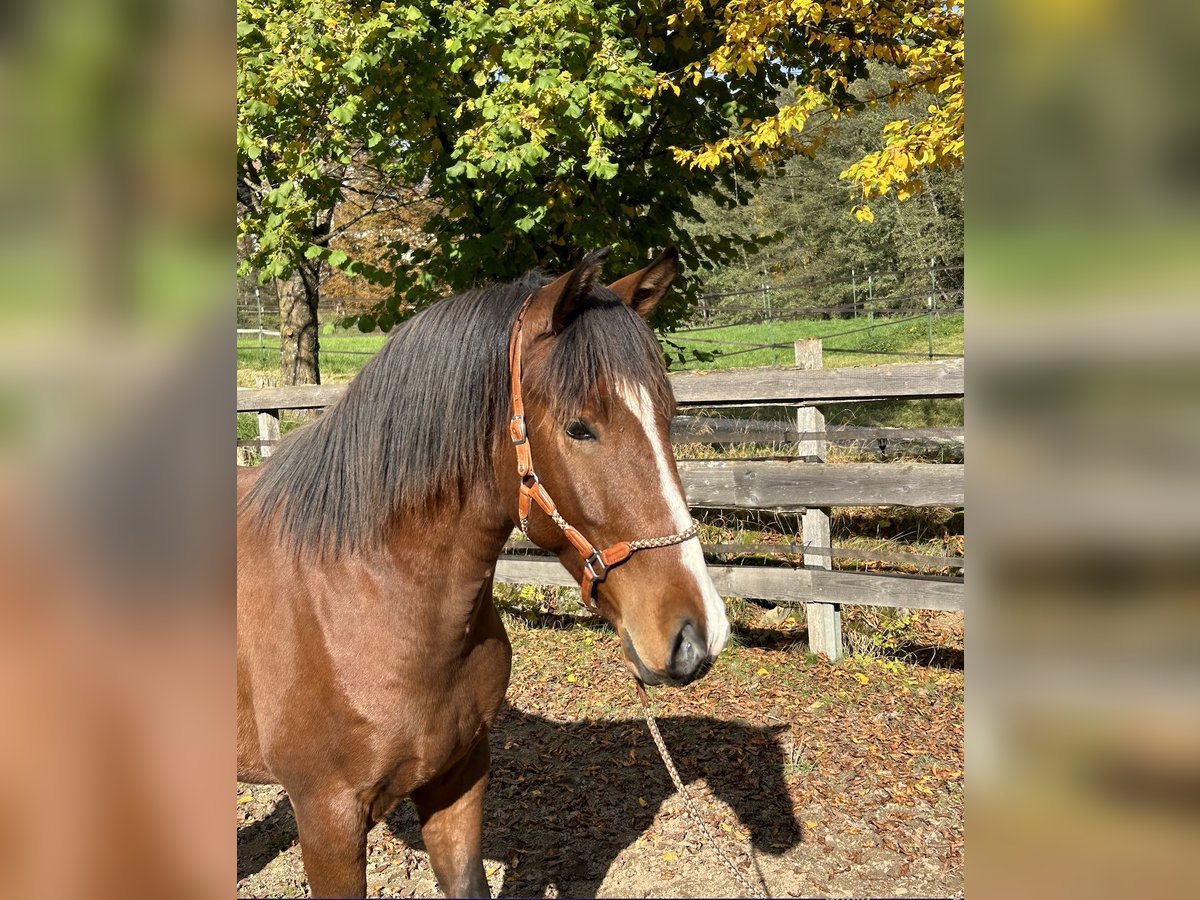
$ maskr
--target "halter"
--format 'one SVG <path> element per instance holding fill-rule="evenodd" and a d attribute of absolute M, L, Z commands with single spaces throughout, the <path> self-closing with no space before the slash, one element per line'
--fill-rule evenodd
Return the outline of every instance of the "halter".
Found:
<path fill-rule="evenodd" d="M 602 551 L 598 549 L 562 517 L 551 497 L 534 470 L 521 389 L 521 380 L 523 372 L 521 339 L 524 317 L 534 297 L 532 293 L 525 298 L 513 324 L 509 344 L 509 365 L 511 384 L 511 413 L 509 432 L 516 451 L 517 472 L 520 479 L 519 494 L 519 511 L 520 529 L 527 537 L 529 516 L 533 502 L 556 524 L 583 559 L 583 575 L 580 588 L 583 601 L 593 612 L 599 612 L 595 599 L 595 586 L 605 580 L 609 570 L 627 561 L 635 551 L 665 547 L 685 542 L 698 534 L 698 523 L 694 522 L 684 531 L 661 537 L 615 543 Z"/>

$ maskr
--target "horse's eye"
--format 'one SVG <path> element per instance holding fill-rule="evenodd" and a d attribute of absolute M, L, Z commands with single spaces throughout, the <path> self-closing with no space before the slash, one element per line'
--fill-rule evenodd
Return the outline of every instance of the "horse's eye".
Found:
<path fill-rule="evenodd" d="M 574 440 L 580 441 L 589 440 L 595 440 L 596 436 L 583 421 L 577 420 L 567 425 L 565 429 L 567 435 Z"/>

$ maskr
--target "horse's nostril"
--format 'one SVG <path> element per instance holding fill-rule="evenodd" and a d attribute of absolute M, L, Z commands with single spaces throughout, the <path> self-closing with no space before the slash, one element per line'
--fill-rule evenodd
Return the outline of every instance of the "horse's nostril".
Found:
<path fill-rule="evenodd" d="M 697 674 L 706 659 L 703 642 L 694 624 L 688 621 L 680 630 L 672 646 L 672 650 L 667 667 L 668 674 L 674 679 L 689 680 Z"/>

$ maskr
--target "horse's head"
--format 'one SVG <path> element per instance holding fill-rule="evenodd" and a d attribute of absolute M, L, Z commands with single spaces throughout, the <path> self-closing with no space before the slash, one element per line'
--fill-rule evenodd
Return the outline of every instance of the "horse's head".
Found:
<path fill-rule="evenodd" d="M 647 684 L 684 684 L 703 674 L 727 641 L 729 629 L 725 608 L 707 572 L 699 539 L 688 534 L 692 524 L 668 438 L 675 403 L 656 340 L 644 321 L 667 290 L 678 269 L 678 254 L 670 249 L 652 264 L 605 287 L 596 282 L 607 250 L 591 254 L 577 268 L 534 292 L 523 318 L 519 338 L 527 439 L 536 479 L 526 478 L 526 486 L 544 490 L 562 516 L 557 522 L 535 503 L 527 523 L 530 538 L 555 553 L 577 579 L 599 574 L 593 597 L 595 605 L 619 632 L 630 671 Z M 514 507 L 519 489 L 513 450 L 501 453 L 500 485 L 511 485 Z M 589 567 L 565 523 L 599 551 L 612 551 Z"/>

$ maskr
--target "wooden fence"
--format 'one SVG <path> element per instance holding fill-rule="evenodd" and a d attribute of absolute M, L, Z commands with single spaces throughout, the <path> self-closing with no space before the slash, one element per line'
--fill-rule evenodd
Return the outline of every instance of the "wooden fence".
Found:
<path fill-rule="evenodd" d="M 965 506 L 964 465 L 957 463 L 875 463 L 825 464 L 829 442 L 898 440 L 946 442 L 961 449 L 962 429 L 830 429 L 817 406 L 894 399 L 954 398 L 964 396 L 964 360 L 822 369 L 820 341 L 796 341 L 797 368 L 673 374 L 671 380 L 680 408 L 778 406 L 796 407 L 795 424 L 681 415 L 672 430 L 675 443 L 796 442 L 799 458 L 782 460 L 681 460 L 678 465 L 690 506 L 697 509 L 780 511 L 802 515 L 803 569 L 780 565 L 708 565 L 720 594 L 806 607 L 811 649 L 837 659 L 843 652 L 840 605 L 859 605 L 942 610 L 964 609 L 964 586 L 961 578 L 832 570 L 832 559 L 842 554 L 830 545 L 828 509 L 840 506 Z M 259 414 L 259 445 L 266 456 L 279 435 L 280 410 L 325 408 L 343 394 L 345 384 L 237 390 L 237 412 Z M 506 555 L 497 563 L 497 582 L 573 586 L 574 581 L 556 559 Z"/>

